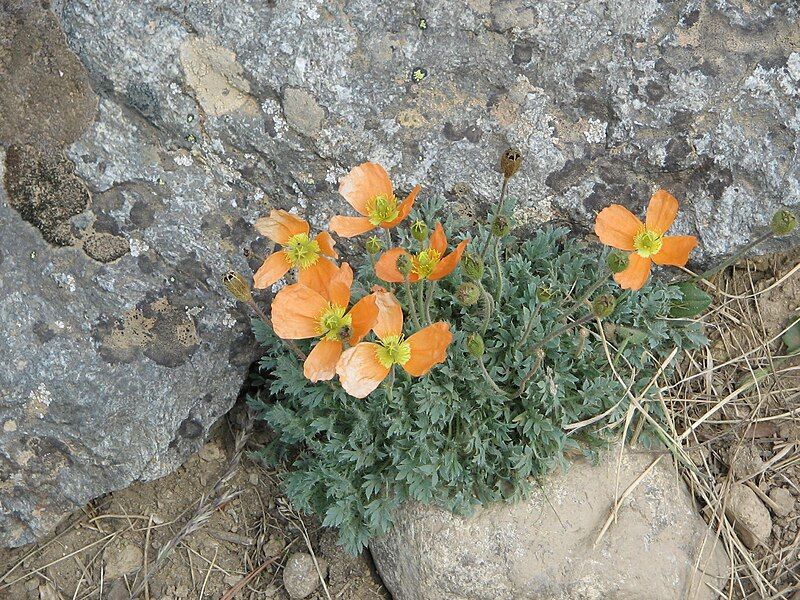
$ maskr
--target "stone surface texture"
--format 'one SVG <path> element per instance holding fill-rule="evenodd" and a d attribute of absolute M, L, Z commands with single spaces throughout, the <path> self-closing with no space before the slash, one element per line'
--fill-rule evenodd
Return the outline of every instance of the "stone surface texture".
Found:
<path fill-rule="evenodd" d="M 684 202 L 675 230 L 700 235 L 699 260 L 726 254 L 759 234 L 774 208 L 799 204 L 798 163 L 800 44 L 797 4 L 758 0 L 717 2 L 649 0 L 398 2 L 295 0 L 103 0 L 4 1 L 0 8 L 0 305 L 0 544 L 21 545 L 51 530 L 63 513 L 102 493 L 168 472 L 199 446 L 209 426 L 233 402 L 253 352 L 245 317 L 224 295 L 218 279 L 231 265 L 246 271 L 240 249 L 255 238 L 251 224 L 271 206 L 297 210 L 318 227 L 347 206 L 336 196 L 336 181 L 352 166 L 367 159 L 384 163 L 402 194 L 421 181 L 423 196 L 444 195 L 457 210 L 482 216 L 496 197 L 500 177 L 494 169 L 499 152 L 513 144 L 526 158 L 512 186 L 521 223 L 531 225 L 561 217 L 586 226 L 600 207 L 619 201 L 640 212 L 651 191 L 664 186 Z M 253 250 L 268 251 L 262 239 Z"/>
<path fill-rule="evenodd" d="M 595 547 L 594 543 L 617 497 L 651 465 L 655 455 L 627 447 L 618 464 L 618 452 L 609 452 L 597 466 L 582 460 L 572 464 L 567 472 L 550 475 L 530 499 L 511 505 L 490 505 L 465 518 L 440 509 L 407 503 L 397 513 L 395 526 L 387 535 L 372 542 L 370 548 L 378 571 L 395 600 L 623 600 L 711 600 L 717 596 L 705 585 L 705 581 L 719 588 L 727 573 L 726 558 L 722 545 L 697 514 L 685 485 L 678 482 L 670 461 L 663 458 L 620 505 L 617 517 Z M 703 577 L 694 565 L 707 573 Z"/>

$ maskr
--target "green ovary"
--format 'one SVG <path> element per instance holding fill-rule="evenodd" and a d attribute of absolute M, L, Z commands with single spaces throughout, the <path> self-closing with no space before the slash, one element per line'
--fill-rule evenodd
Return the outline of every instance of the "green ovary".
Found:
<path fill-rule="evenodd" d="M 376 227 L 387 222 L 391 222 L 399 216 L 399 208 L 395 196 L 388 197 L 384 195 L 380 195 L 371 199 L 367 206 L 370 223 Z"/>
<path fill-rule="evenodd" d="M 663 236 L 655 231 L 643 228 L 634 236 L 633 244 L 634 248 L 639 255 L 644 258 L 648 258 L 656 254 L 662 249 L 663 243 Z"/>
<path fill-rule="evenodd" d="M 384 367 L 389 368 L 395 364 L 403 365 L 410 359 L 411 353 L 411 348 L 407 341 L 403 340 L 402 336 L 388 336 L 381 342 L 376 350 L 376 355 L 379 361 Z"/>
<path fill-rule="evenodd" d="M 425 279 L 430 276 L 441 258 L 440 253 L 434 249 L 430 248 L 422 252 L 417 256 L 413 270 L 421 279 Z"/>
<path fill-rule="evenodd" d="M 322 314 L 317 318 L 317 334 L 327 340 L 338 340 L 343 329 L 351 327 L 352 319 L 349 314 L 345 315 L 346 307 L 330 304 Z"/>
<path fill-rule="evenodd" d="M 300 233 L 291 237 L 284 246 L 287 257 L 292 266 L 302 269 L 308 268 L 316 263 L 320 255 L 320 247 L 316 240 L 309 239 L 308 235 L 304 233 Z"/>

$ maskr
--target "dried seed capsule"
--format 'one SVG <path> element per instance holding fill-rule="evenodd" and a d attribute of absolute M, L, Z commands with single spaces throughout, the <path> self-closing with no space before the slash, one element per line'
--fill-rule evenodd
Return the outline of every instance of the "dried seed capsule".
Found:
<path fill-rule="evenodd" d="M 502 155 L 500 161 L 500 168 L 506 179 L 511 177 L 520 169 L 522 158 L 522 154 L 517 148 L 508 148 Z"/>
<path fill-rule="evenodd" d="M 243 276 L 236 272 L 231 270 L 226 273 L 222 279 L 223 283 L 229 292 L 238 300 L 242 302 L 248 303 L 253 300 L 250 286 Z"/>
<path fill-rule="evenodd" d="M 498 215 L 493 219 L 491 230 L 492 234 L 496 237 L 503 237 L 509 234 L 511 228 L 510 223 L 508 218 L 502 215 Z"/>

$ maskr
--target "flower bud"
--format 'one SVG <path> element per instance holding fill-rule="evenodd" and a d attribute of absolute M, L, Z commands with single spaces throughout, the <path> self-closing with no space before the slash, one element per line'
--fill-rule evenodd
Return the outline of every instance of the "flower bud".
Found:
<path fill-rule="evenodd" d="M 481 290 L 479 285 L 471 281 L 468 281 L 461 284 L 457 289 L 455 293 L 456 300 L 463 306 L 468 307 L 477 303 L 481 295 Z"/>
<path fill-rule="evenodd" d="M 365 245 L 367 251 L 370 255 L 374 255 L 380 252 L 382 248 L 381 242 L 377 236 L 371 236 L 367 241 Z"/>
<path fill-rule="evenodd" d="M 416 220 L 411 226 L 411 232 L 412 236 L 416 241 L 421 242 L 428 238 L 428 227 L 425 222 L 420 220 Z"/>
<path fill-rule="evenodd" d="M 536 296 L 540 303 L 545 303 L 551 300 L 552 296 L 552 290 L 548 287 L 542 286 L 538 286 L 536 292 Z"/>
<path fill-rule="evenodd" d="M 615 274 L 623 271 L 627 269 L 629 265 L 629 255 L 623 252 L 614 249 L 608 256 L 606 260 L 607 265 L 611 272 Z"/>
<path fill-rule="evenodd" d="M 484 266 L 483 259 L 478 255 L 470 253 L 464 253 L 462 260 L 462 268 L 466 275 L 472 279 L 477 281 L 481 281 L 484 271 Z"/>
<path fill-rule="evenodd" d="M 595 298 L 592 302 L 592 312 L 595 317 L 600 318 L 607 318 L 613 313 L 616 306 L 616 300 L 612 295 L 604 294 Z"/>
<path fill-rule="evenodd" d="M 797 218 L 794 213 L 785 209 L 781 209 L 774 214 L 771 223 L 771 228 L 774 234 L 777 236 L 787 235 L 795 229 L 797 225 Z"/>
<path fill-rule="evenodd" d="M 495 237 L 503 237 L 507 235 L 510 231 L 510 223 L 508 218 L 502 215 L 497 215 L 494 219 L 492 223 L 491 232 Z"/>
<path fill-rule="evenodd" d="M 521 152 L 515 148 L 508 148 L 502 155 L 500 161 L 500 168 L 506 179 L 512 177 L 520 168 L 522 157 Z"/>
<path fill-rule="evenodd" d="M 413 263 L 410 256 L 404 252 L 398 257 L 396 265 L 399 272 L 406 278 L 412 271 L 413 267 Z"/>
<path fill-rule="evenodd" d="M 476 332 L 471 334 L 467 337 L 466 344 L 468 350 L 471 355 L 477 358 L 479 358 L 483 356 L 485 348 L 483 339 L 482 339 L 481 335 Z"/>
<path fill-rule="evenodd" d="M 233 270 L 226 272 L 222 279 L 223 283 L 229 292 L 233 296 L 238 300 L 242 302 L 248 303 L 252 301 L 252 295 L 250 286 L 243 276 Z"/>

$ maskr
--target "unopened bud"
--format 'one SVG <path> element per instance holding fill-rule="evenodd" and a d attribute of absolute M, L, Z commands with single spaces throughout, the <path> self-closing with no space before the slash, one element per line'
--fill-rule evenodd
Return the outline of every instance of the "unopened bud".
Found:
<path fill-rule="evenodd" d="M 398 270 L 403 276 L 407 277 L 412 271 L 413 267 L 413 263 L 411 258 L 408 254 L 404 253 L 398 257 L 396 265 Z"/>
<path fill-rule="evenodd" d="M 502 215 L 497 215 L 494 219 L 492 223 L 491 232 L 495 237 L 503 237 L 507 235 L 510 231 L 510 223 L 508 218 Z"/>
<path fill-rule="evenodd" d="M 536 296 L 540 303 L 545 303 L 551 300 L 553 294 L 551 288 L 543 286 L 539 286 L 536 291 Z"/>
<path fill-rule="evenodd" d="M 377 236 L 371 236 L 367 241 L 365 245 L 367 251 L 370 255 L 374 255 L 380 252 L 382 248 L 381 242 Z"/>
<path fill-rule="evenodd" d="M 474 280 L 479 281 L 482 279 L 484 271 L 484 266 L 483 259 L 478 255 L 470 253 L 465 253 L 462 259 L 462 269 L 467 276 Z"/>
<path fill-rule="evenodd" d="M 592 312 L 595 317 L 600 318 L 607 318 L 613 313 L 616 306 L 616 300 L 613 296 L 606 294 L 596 297 L 592 302 Z"/>
<path fill-rule="evenodd" d="M 468 307 L 477 303 L 481 295 L 481 290 L 479 285 L 471 281 L 468 281 L 461 284 L 457 289 L 455 293 L 456 300 L 463 306 Z"/>
<path fill-rule="evenodd" d="M 418 220 L 411 225 L 411 233 L 413 238 L 419 242 L 426 240 L 428 236 L 428 227 L 425 222 Z"/>
<path fill-rule="evenodd" d="M 629 265 L 629 255 L 623 252 L 614 249 L 608 256 L 606 260 L 607 265 L 611 272 L 615 274 L 626 270 Z"/>
<path fill-rule="evenodd" d="M 521 152 L 515 148 L 508 148 L 502 155 L 500 161 L 500 168 L 505 178 L 510 178 L 519 170 L 522 158 Z"/>
<path fill-rule="evenodd" d="M 252 299 L 252 295 L 250 286 L 243 276 L 233 270 L 226 272 L 222 279 L 223 283 L 231 295 L 241 302 L 249 303 Z"/>
<path fill-rule="evenodd" d="M 483 356 L 485 348 L 483 339 L 482 339 L 481 335 L 476 332 L 471 334 L 467 337 L 466 344 L 468 350 L 471 355 L 477 358 L 479 358 Z"/>
<path fill-rule="evenodd" d="M 781 209 L 774 214 L 771 223 L 772 232 L 777 236 L 787 235 L 795 229 L 797 225 L 797 218 L 795 214 L 790 211 L 785 209 Z"/>

